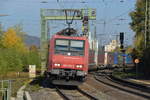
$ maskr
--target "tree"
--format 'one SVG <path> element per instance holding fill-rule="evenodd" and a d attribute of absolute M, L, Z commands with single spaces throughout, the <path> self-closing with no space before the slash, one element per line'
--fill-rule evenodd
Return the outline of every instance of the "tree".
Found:
<path fill-rule="evenodd" d="M 144 36 L 145 22 L 145 11 L 144 13 L 145 9 L 145 0 L 138 0 L 136 4 L 136 6 L 135 11 L 131 12 L 130 14 L 132 21 L 130 24 L 131 28 L 136 34 L 135 35 L 135 39 L 134 43 L 137 50 L 142 51 L 144 50 L 143 44 L 144 40 Z"/>
<path fill-rule="evenodd" d="M 144 43 L 145 37 L 144 39 L 145 33 L 145 14 L 146 4 L 146 0 L 137 0 L 136 5 L 136 6 L 135 10 L 130 13 L 130 14 L 132 21 L 130 24 L 131 28 L 135 33 L 135 37 L 134 44 L 135 48 L 134 48 L 132 53 L 133 53 L 134 58 L 139 58 L 141 61 L 140 66 L 142 70 L 141 69 L 142 73 L 147 73 L 148 71 L 149 75 L 148 74 L 145 76 L 149 76 L 150 74 L 150 69 L 149 71 L 150 67 L 149 68 L 150 64 L 149 62 L 150 56 L 149 57 L 150 52 L 150 48 L 145 48 L 144 44 L 146 43 Z"/>
<path fill-rule="evenodd" d="M 4 31 L 3 30 L 2 24 L 0 22 L 0 37 L 2 35 Z"/>
<path fill-rule="evenodd" d="M 8 60 L 7 62 L 4 58 L 4 54 L 3 50 L 0 49 L 0 77 L 1 75 L 3 79 L 4 75 L 5 77 L 8 71 Z"/>
<path fill-rule="evenodd" d="M 41 65 L 40 61 L 40 57 L 38 49 L 35 45 L 31 45 L 33 46 L 30 46 L 30 52 L 29 50 L 27 61 L 28 61 L 28 65 L 37 65 L 35 66 L 40 67 L 40 63 Z"/>
<path fill-rule="evenodd" d="M 27 33 L 23 32 L 23 25 L 22 24 L 18 24 L 16 25 L 13 27 L 12 27 L 16 32 L 16 34 L 22 38 L 23 41 L 24 39 L 24 35 Z"/>
<path fill-rule="evenodd" d="M 5 32 L 4 33 L 2 37 L 2 41 L 1 39 L 2 43 L 2 45 L 6 48 L 15 48 L 20 51 L 23 52 L 27 51 L 26 47 L 21 38 L 22 37 L 17 36 L 15 29 L 11 28 L 10 28 Z"/>
<path fill-rule="evenodd" d="M 137 52 L 135 53 L 138 53 L 133 55 L 137 55 L 137 57 L 141 58 L 144 50 L 144 44 L 143 46 L 144 42 L 144 36 L 145 22 L 145 1 L 147 0 L 137 0 L 136 5 L 136 6 L 135 10 L 130 13 L 130 14 L 132 21 L 130 24 L 132 30 L 136 33 L 135 36 L 134 45 Z"/>
<path fill-rule="evenodd" d="M 37 52 L 38 50 L 39 49 L 35 46 L 37 45 L 31 45 L 29 49 L 31 51 Z"/>
<path fill-rule="evenodd" d="M 27 54 L 26 50 L 27 51 L 25 44 L 23 43 L 25 42 L 23 42 L 21 37 L 17 35 L 15 30 L 14 28 L 10 28 L 5 32 L 3 33 L 1 37 L 1 41 L 2 47 L 0 49 L 0 72 L 1 72 L 0 74 L 5 75 L 7 75 L 8 72 L 12 71 L 16 72 L 17 70 L 17 72 L 22 71 L 25 63 L 23 63 L 24 61 L 22 60 L 25 60 L 21 58 L 24 57 L 26 58 L 25 54 Z"/>
<path fill-rule="evenodd" d="M 128 46 L 126 49 L 126 53 L 129 54 L 131 54 L 133 51 L 133 47 L 132 46 Z"/>
<path fill-rule="evenodd" d="M 28 65 L 34 64 L 35 66 L 36 64 L 38 68 L 40 65 L 40 58 L 39 54 L 38 49 L 35 45 L 33 45 L 29 48 L 27 48 L 23 40 L 23 38 L 24 32 L 23 32 L 21 27 L 20 26 L 17 26 L 9 28 L 4 32 L 4 30 L 1 36 L 0 36 L 1 38 L 0 42 L 2 46 L 0 46 L 0 75 L 6 76 L 8 72 L 19 72 L 23 70 L 28 68 Z"/>
<path fill-rule="evenodd" d="M 1 22 L 0 24 L 0 48 L 2 48 L 2 43 L 1 42 L 2 36 L 4 32 L 4 31 L 2 27 Z"/>

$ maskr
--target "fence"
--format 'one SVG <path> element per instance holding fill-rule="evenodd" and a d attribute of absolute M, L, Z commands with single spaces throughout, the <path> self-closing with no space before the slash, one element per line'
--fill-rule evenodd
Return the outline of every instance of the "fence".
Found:
<path fill-rule="evenodd" d="M 1 83 L 0 90 L 0 100 L 10 100 L 11 94 L 11 86 L 12 80 L 0 80 L 0 85 Z"/>

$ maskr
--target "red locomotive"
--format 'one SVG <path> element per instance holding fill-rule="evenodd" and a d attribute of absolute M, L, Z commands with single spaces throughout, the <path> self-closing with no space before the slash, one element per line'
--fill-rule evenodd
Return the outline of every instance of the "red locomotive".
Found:
<path fill-rule="evenodd" d="M 87 37 L 83 36 L 71 36 L 71 32 L 73 33 L 74 31 L 69 31 L 69 35 L 67 32 L 67 35 L 64 31 L 60 31 L 62 32 L 58 32 L 55 36 L 54 34 L 50 40 L 48 63 L 46 74 L 51 79 L 52 83 L 56 84 L 67 85 L 77 85 L 85 80 L 86 77 L 88 72 L 88 68 L 89 60 L 88 62 L 89 54 L 89 43 Z"/>

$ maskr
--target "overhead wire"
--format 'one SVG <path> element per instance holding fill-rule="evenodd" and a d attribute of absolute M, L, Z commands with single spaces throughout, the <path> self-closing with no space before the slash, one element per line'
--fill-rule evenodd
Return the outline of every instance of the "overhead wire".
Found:
<path fill-rule="evenodd" d="M 107 35 L 105 34 L 106 24 L 109 24 L 118 19 L 119 20 L 118 18 L 122 17 L 122 16 L 125 16 L 127 13 L 129 13 L 129 11 L 133 10 L 133 8 L 131 8 L 124 12 L 116 16 L 114 18 L 111 18 L 111 19 L 107 20 L 107 13 L 106 13 L 107 11 L 106 10 L 107 10 L 107 6 L 112 6 L 108 4 L 108 3 L 111 3 L 109 2 L 107 3 L 107 1 L 104 0 L 101 1 L 104 3 L 104 6 L 105 6 L 103 11 L 104 11 L 104 14 L 103 15 L 104 15 L 104 18 L 103 19 L 104 22 L 100 24 L 103 24 L 103 34 Z M 113 1 L 113 0 L 112 0 Z M 115 1 L 115 0 L 114 1 Z M 112 3 L 112 2 L 111 2 Z M 110 7 L 109 7 L 110 8 Z M 107 33 L 108 33 L 108 32 Z"/>
<path fill-rule="evenodd" d="M 73 22 L 76 11 L 74 11 L 73 16 L 70 22 L 69 23 L 67 16 L 68 18 L 67 11 L 65 10 L 66 22 L 67 23 L 69 28 L 70 28 L 70 26 Z"/>
<path fill-rule="evenodd" d="M 57 1 L 58 6 L 62 9 L 65 9 L 63 5 L 60 4 L 61 2 L 62 1 L 58 0 Z"/>
<path fill-rule="evenodd" d="M 134 9 L 132 8 L 131 8 L 126 11 L 120 14 L 109 20 L 108 19 L 108 23 L 112 22 L 112 21 L 116 20 L 120 17 L 124 16 L 125 15 Z"/>

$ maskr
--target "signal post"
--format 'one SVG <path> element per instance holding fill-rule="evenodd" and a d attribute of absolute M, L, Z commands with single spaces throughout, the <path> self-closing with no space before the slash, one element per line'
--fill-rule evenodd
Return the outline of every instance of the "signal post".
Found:
<path fill-rule="evenodd" d="M 124 32 L 120 32 L 120 47 L 122 54 L 122 64 L 123 70 L 125 73 L 125 57 L 124 53 L 125 55 L 124 42 Z"/>
<path fill-rule="evenodd" d="M 138 78 L 138 67 L 140 60 L 139 59 L 135 59 L 134 61 L 136 65 L 136 78 Z"/>

